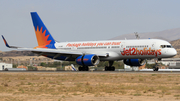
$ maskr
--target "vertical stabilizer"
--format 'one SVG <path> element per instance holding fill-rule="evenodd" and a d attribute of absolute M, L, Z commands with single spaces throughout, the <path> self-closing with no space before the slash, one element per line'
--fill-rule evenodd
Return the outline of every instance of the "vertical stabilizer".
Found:
<path fill-rule="evenodd" d="M 55 45 L 55 41 L 54 39 L 51 35 L 46 27 L 38 15 L 37 12 L 31 12 L 32 21 L 34 26 L 36 36 L 38 44 L 39 45 L 35 48 L 55 48 L 54 43 Z"/>

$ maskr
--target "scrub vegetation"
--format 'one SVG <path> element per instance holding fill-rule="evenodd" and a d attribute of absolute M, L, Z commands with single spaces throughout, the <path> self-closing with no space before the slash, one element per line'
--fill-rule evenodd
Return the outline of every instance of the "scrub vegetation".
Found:
<path fill-rule="evenodd" d="M 58 68 L 59 67 L 63 67 L 69 65 L 74 64 L 75 67 L 79 67 L 79 65 L 74 61 L 69 61 L 71 62 L 67 61 L 63 61 L 62 63 L 60 62 L 50 62 L 46 63 L 44 62 L 40 63 L 40 66 L 49 67 L 54 67 Z M 116 67 L 116 69 L 123 69 L 124 68 L 124 64 L 123 61 L 115 61 L 113 64 L 114 67 Z M 109 62 L 107 61 L 100 61 L 98 65 L 92 68 L 98 67 L 97 68 L 101 67 L 105 68 L 104 67 L 109 65 Z"/>
<path fill-rule="evenodd" d="M 107 101 L 111 101 L 116 100 L 114 101 L 133 100 L 144 101 L 145 99 L 151 101 L 151 100 L 156 101 L 167 99 L 171 100 L 176 100 L 180 99 L 180 81 L 179 83 L 180 74 L 153 74 L 131 73 L 124 73 L 122 72 L 118 73 L 108 72 L 110 73 L 105 72 L 99 73 L 88 73 L 90 72 L 84 73 L 74 72 L 64 73 L 60 72 L 60 73 L 21 73 L 12 73 L 6 72 L 8 73 L 0 73 L 0 99 L 9 101 L 14 100 L 22 101 L 27 100 L 25 101 L 36 100 L 45 100 L 52 101 L 56 100 L 63 101 L 72 100 L 76 101 L 81 100 L 87 100 L 94 101 L 98 100 L 102 101 L 106 100 Z"/>

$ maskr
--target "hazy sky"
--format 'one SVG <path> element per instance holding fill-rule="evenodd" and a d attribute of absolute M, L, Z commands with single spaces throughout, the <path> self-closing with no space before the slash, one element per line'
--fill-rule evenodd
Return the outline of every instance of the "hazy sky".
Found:
<path fill-rule="evenodd" d="M 58 41 L 77 41 L 104 40 L 112 38 L 123 34 L 127 34 L 137 32 L 141 33 L 144 32 L 153 32 L 180 27 L 180 0 L 0 0 L 0 32 L 7 40 L 10 45 L 25 47 L 33 47 L 37 46 L 37 43 L 33 26 L 30 14 L 30 12 L 37 12 L 54 38 Z M 7 51 L 12 50 L 5 47 L 3 41 L 0 41 L 0 51 Z"/>

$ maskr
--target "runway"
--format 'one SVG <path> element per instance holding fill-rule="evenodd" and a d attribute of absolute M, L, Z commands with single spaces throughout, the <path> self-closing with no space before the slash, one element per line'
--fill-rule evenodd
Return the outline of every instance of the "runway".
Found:
<path fill-rule="evenodd" d="M 99 73 L 104 74 L 111 73 L 115 73 L 119 74 L 117 73 L 124 74 L 180 74 L 180 71 L 0 71 L 0 73 L 19 73 L 17 72 L 22 73 L 79 73 L 77 74 L 82 73 Z"/>

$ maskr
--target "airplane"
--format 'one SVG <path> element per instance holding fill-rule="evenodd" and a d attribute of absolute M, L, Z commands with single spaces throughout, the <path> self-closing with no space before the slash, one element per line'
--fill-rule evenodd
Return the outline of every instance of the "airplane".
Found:
<path fill-rule="evenodd" d="M 152 59 L 156 58 L 156 59 L 160 60 L 163 58 L 169 58 L 174 56 L 178 53 L 177 52 L 172 46 L 170 43 L 164 40 L 156 39 L 143 39 L 121 40 L 113 40 L 95 41 L 91 41 L 69 42 L 58 42 L 53 38 L 37 13 L 38 12 L 31 12 L 31 15 L 34 28 L 38 44 L 39 45 L 33 48 L 27 48 L 12 46 L 10 46 L 2 35 L 5 45 L 9 48 L 14 48 L 18 50 L 26 50 L 49 58 L 66 61 L 76 61 L 77 64 L 80 65 L 78 69 L 80 71 L 87 71 L 89 70 L 89 66 L 93 66 L 98 65 L 100 61 L 109 61 L 109 66 L 105 66 L 105 71 L 113 71 L 116 69 L 113 65 L 114 61 L 116 61 L 123 60 L 124 64 L 131 66 L 141 66 L 145 64 L 146 63 L 146 59 Z M 158 67 L 154 67 L 154 71 L 158 71 Z"/>

